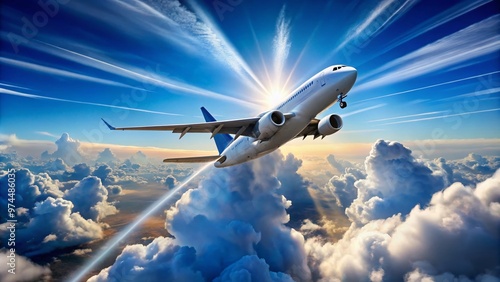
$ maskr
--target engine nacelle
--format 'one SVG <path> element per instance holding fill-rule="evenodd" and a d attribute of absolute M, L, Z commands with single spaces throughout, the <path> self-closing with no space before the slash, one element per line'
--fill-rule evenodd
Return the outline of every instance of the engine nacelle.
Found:
<path fill-rule="evenodd" d="M 273 136 L 281 126 L 283 126 L 285 122 L 285 118 L 282 112 L 275 110 L 277 111 L 271 111 L 263 115 L 259 120 L 255 126 L 253 132 L 255 137 L 259 140 L 266 140 Z"/>
<path fill-rule="evenodd" d="M 338 115 L 334 114 L 332 114 L 323 118 L 322 118 L 318 124 L 318 130 L 319 134 L 323 136 L 330 135 L 337 132 L 338 131 L 342 128 L 343 124 L 342 118 Z"/>

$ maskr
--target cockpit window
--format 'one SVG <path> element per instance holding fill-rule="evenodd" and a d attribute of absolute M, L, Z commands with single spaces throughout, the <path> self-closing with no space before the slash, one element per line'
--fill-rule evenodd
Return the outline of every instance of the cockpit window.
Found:
<path fill-rule="evenodd" d="M 345 67 L 345 65 L 340 65 L 342 66 L 336 66 L 333 68 L 333 72 L 334 71 L 341 69 L 343 67 Z"/>

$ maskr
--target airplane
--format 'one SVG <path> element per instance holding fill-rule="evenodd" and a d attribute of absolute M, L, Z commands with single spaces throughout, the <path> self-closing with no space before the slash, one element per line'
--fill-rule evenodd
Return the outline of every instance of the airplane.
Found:
<path fill-rule="evenodd" d="M 310 135 L 315 139 L 319 137 L 324 137 L 338 132 L 343 127 L 343 122 L 340 116 L 336 114 L 331 114 L 321 119 L 314 118 L 319 114 L 338 101 L 341 109 L 348 105 L 344 100 L 357 79 L 357 70 L 353 67 L 342 65 L 335 65 L 324 69 L 310 78 L 289 94 L 287 98 L 268 111 L 261 114 L 256 117 L 241 119 L 218 121 L 203 107 L 200 107 L 206 122 L 189 124 L 134 127 L 114 127 L 102 119 L 110 130 L 149 130 L 170 131 L 180 134 L 179 140 L 187 133 L 211 133 L 210 139 L 214 138 L 219 154 L 210 156 L 175 158 L 167 158 L 162 162 L 171 163 L 191 163 L 215 161 L 214 166 L 218 168 L 236 165 L 261 157 L 277 149 L 292 139 L 300 137 L 304 139 Z M 233 138 L 230 134 L 234 134 Z"/>

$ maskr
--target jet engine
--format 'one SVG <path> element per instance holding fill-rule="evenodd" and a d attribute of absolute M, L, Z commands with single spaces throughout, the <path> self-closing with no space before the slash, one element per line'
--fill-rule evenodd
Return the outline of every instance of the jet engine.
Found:
<path fill-rule="evenodd" d="M 276 111 L 271 111 L 263 115 L 259 120 L 255 126 L 253 132 L 255 137 L 259 140 L 266 140 L 273 136 L 281 126 L 283 126 L 285 122 L 285 118 L 282 112 L 275 110 Z"/>
<path fill-rule="evenodd" d="M 332 114 L 323 118 L 322 118 L 318 124 L 318 130 L 319 134 L 323 136 L 330 135 L 337 132 L 338 131 L 342 128 L 343 124 L 343 122 L 340 116 L 335 114 Z"/>

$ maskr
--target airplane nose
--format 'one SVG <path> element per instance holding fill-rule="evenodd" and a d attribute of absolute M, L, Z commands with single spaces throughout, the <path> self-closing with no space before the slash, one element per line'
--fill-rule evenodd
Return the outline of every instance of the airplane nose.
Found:
<path fill-rule="evenodd" d="M 347 76 L 349 81 L 351 84 L 352 85 L 354 84 L 357 78 L 357 70 L 355 68 L 351 67 L 349 67 L 348 74 Z"/>

